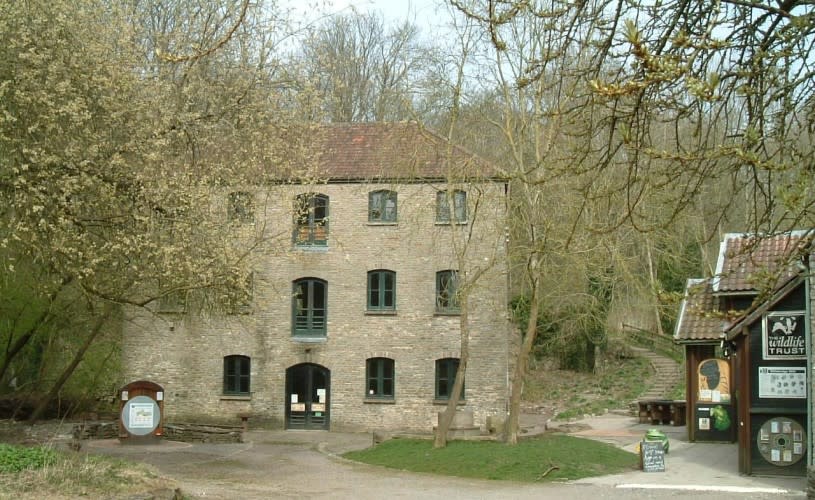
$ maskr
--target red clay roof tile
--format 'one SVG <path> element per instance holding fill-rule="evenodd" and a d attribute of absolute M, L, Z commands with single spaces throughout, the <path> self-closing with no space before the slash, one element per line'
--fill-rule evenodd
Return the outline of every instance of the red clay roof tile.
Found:
<path fill-rule="evenodd" d="M 314 146 L 320 150 L 318 172 L 330 180 L 378 180 L 447 179 L 459 180 L 479 178 L 497 178 L 501 175 L 497 168 L 461 147 L 451 144 L 444 138 L 415 122 L 379 123 L 348 123 L 321 125 L 314 130 Z"/>
<path fill-rule="evenodd" d="M 704 341 L 719 340 L 725 321 L 718 311 L 716 298 L 713 293 L 711 279 L 689 279 L 686 286 L 685 298 L 682 303 L 674 335 L 674 339 L 679 342 L 696 341 Z"/>
<path fill-rule="evenodd" d="M 796 258 L 806 246 L 811 245 L 813 235 L 812 231 L 793 231 L 770 236 L 761 236 L 737 234 L 727 234 L 720 246 L 720 253 L 713 285 L 713 293 L 755 293 L 761 290 L 772 289 L 779 283 L 785 281 L 799 272 L 796 266 Z"/>

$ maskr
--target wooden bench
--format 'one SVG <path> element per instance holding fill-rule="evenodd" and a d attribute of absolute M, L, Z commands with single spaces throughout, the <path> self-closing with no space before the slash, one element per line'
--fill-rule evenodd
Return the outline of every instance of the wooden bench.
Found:
<path fill-rule="evenodd" d="M 685 425 L 686 415 L 686 401 L 682 400 L 644 400 L 638 402 L 638 413 L 639 423 L 646 423 L 654 425 L 668 425 L 681 426 Z"/>

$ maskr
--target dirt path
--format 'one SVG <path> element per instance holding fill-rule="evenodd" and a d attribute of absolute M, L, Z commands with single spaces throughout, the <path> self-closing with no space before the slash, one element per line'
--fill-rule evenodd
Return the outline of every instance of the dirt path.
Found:
<path fill-rule="evenodd" d="M 460 498 L 562 498 L 571 487 L 564 485 L 529 485 L 505 482 L 442 477 L 381 468 L 343 460 L 326 448 L 344 449 L 365 447 L 370 443 L 371 435 L 331 435 L 324 433 L 301 435 L 271 431 L 249 433 L 250 442 L 231 445 L 182 444 L 137 446 L 123 446 L 111 441 L 99 441 L 88 446 L 89 452 L 120 456 L 152 464 L 163 474 L 174 480 L 185 495 L 196 499 L 215 498 L 265 499 L 272 498 L 352 498 L 356 499 L 411 498 L 443 499 Z M 283 439 L 299 441 L 286 443 Z"/>

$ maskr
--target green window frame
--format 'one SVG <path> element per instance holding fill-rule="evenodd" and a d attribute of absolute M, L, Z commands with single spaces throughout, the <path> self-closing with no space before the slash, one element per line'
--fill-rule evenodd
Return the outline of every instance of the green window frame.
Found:
<path fill-rule="evenodd" d="M 436 311 L 440 313 L 460 313 L 460 306 L 458 296 L 458 272 L 455 270 L 444 270 L 436 273 Z"/>
<path fill-rule="evenodd" d="M 250 395 L 250 377 L 251 361 L 248 356 L 240 355 L 230 355 L 224 357 L 223 384 L 223 394 L 228 395 Z"/>
<path fill-rule="evenodd" d="M 460 362 L 459 358 L 442 358 L 435 361 L 435 398 L 441 400 L 448 400 L 452 393 L 452 389 L 455 382 L 457 372 Z M 460 399 L 464 399 L 465 390 L 463 385 Z"/>
<path fill-rule="evenodd" d="M 369 203 L 368 218 L 369 222 L 397 222 L 397 192 L 389 190 L 377 190 L 369 193 Z"/>
<path fill-rule="evenodd" d="M 249 223 L 254 221 L 254 201 L 251 193 L 243 191 L 229 192 L 228 199 L 228 220 L 232 222 Z"/>
<path fill-rule="evenodd" d="M 298 245 L 308 245 L 323 246 L 327 245 L 328 235 L 329 211 L 329 197 L 323 194 L 307 193 L 296 196 L 295 204 L 294 242 Z"/>
<path fill-rule="evenodd" d="M 370 311 L 394 311 L 396 307 L 395 297 L 396 275 L 394 271 L 380 269 L 368 272 L 367 301 L 367 309 Z"/>
<path fill-rule="evenodd" d="M 467 222 L 467 201 L 466 192 L 462 190 L 452 190 L 450 191 L 438 191 L 436 196 L 437 200 L 436 221 L 440 223 L 450 223 L 452 222 L 461 224 Z M 453 209 L 451 214 L 450 200 L 453 202 Z"/>
<path fill-rule="evenodd" d="M 393 359 L 380 357 L 370 358 L 366 360 L 366 398 L 379 399 L 394 399 L 395 363 Z"/>
<path fill-rule="evenodd" d="M 293 337 L 325 337 L 327 321 L 327 282 L 316 278 L 304 278 L 293 282 L 292 311 Z"/>

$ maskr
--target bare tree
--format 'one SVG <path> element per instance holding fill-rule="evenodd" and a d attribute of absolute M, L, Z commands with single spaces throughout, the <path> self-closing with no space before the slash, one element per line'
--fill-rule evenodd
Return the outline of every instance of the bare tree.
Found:
<path fill-rule="evenodd" d="M 325 118 L 333 122 L 394 121 L 411 117 L 414 95 L 429 50 L 419 42 L 419 29 L 409 22 L 387 27 L 380 13 L 355 13 L 331 17 L 304 41 L 302 52 L 303 80 L 305 85 L 316 88 Z"/>

